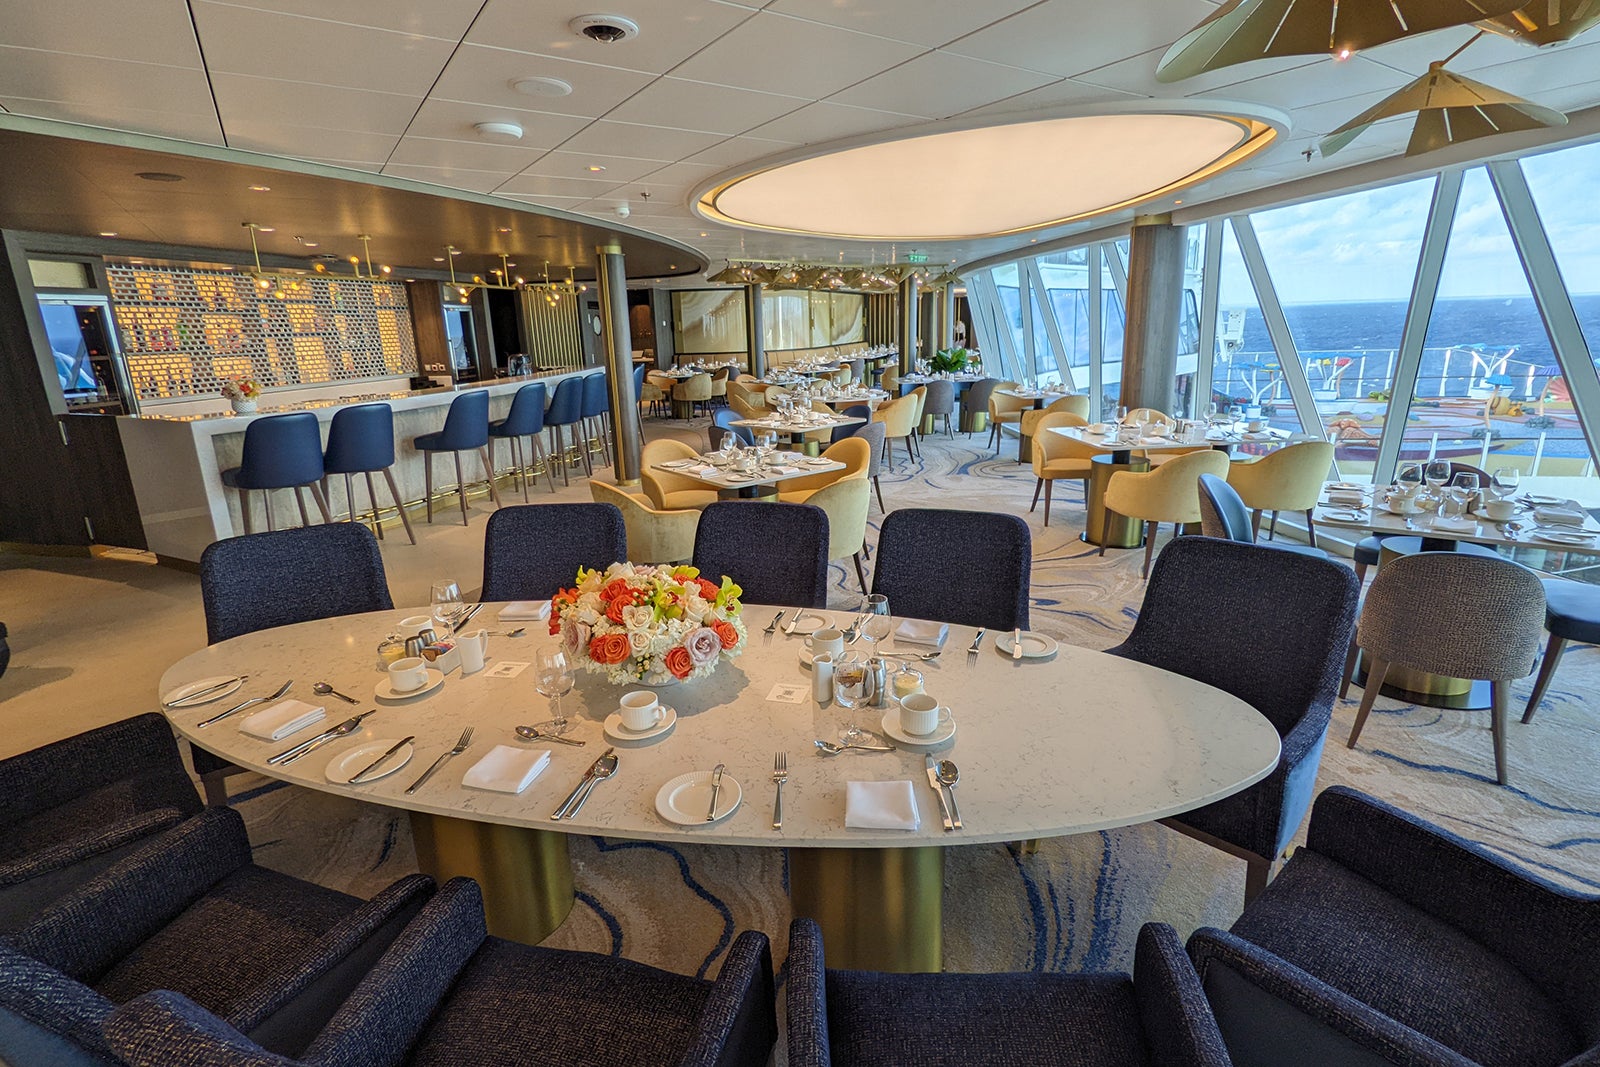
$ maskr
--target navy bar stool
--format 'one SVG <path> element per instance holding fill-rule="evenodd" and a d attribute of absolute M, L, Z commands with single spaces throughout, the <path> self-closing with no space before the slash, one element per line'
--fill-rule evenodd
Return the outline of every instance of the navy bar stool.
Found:
<path fill-rule="evenodd" d="M 583 377 L 583 414 L 588 441 L 588 454 L 601 454 L 604 465 L 610 465 L 608 420 L 609 412 L 608 380 L 605 371 Z"/>
<path fill-rule="evenodd" d="M 592 476 L 592 467 L 587 451 L 578 439 L 582 435 L 578 427 L 583 418 L 584 381 L 575 376 L 564 379 L 557 384 L 548 409 L 545 414 L 545 424 L 552 434 L 553 446 L 551 454 L 552 460 L 561 466 L 564 484 L 570 484 L 569 465 L 563 431 L 565 427 L 573 427 L 574 451 L 579 455 L 588 473 Z"/>
<path fill-rule="evenodd" d="M 446 451 L 454 453 L 458 481 L 457 486 L 463 525 L 468 525 L 466 486 L 461 463 L 461 452 L 476 450 L 482 461 L 492 499 L 498 508 L 500 502 L 494 482 L 494 472 L 488 449 L 488 422 L 489 394 L 481 388 L 460 393 L 452 402 L 442 431 L 414 437 L 412 445 L 424 457 L 427 519 L 430 524 L 433 520 L 432 456 L 436 452 Z"/>
<path fill-rule="evenodd" d="M 325 522 L 332 522 L 321 488 L 323 473 L 323 451 L 317 417 L 309 412 L 257 417 L 246 428 L 240 466 L 222 471 L 220 478 L 225 486 L 240 490 L 245 533 L 254 533 L 249 496 L 251 489 L 264 491 L 268 531 L 275 529 L 271 498 L 272 489 L 294 488 L 303 526 L 310 526 L 310 521 L 301 490 L 309 486 Z"/>
<path fill-rule="evenodd" d="M 489 427 L 490 438 L 506 439 L 521 479 L 525 502 L 529 501 L 528 490 L 529 467 L 522 446 L 522 438 L 526 437 L 530 439 L 537 464 L 536 473 L 540 469 L 548 475 L 550 493 L 556 492 L 552 470 L 541 439 L 545 421 L 546 389 L 543 383 L 532 383 L 521 387 L 514 396 L 507 418 L 491 423 Z"/>
<path fill-rule="evenodd" d="M 344 476 L 350 522 L 357 521 L 351 474 L 364 474 L 371 502 L 374 532 L 380 538 L 384 537 L 372 474 L 382 470 L 401 521 L 412 544 L 417 543 L 403 502 L 399 495 L 392 471 L 395 460 L 393 411 L 387 403 L 372 403 L 340 408 L 331 421 L 323 463 L 324 470 L 323 491 L 327 494 L 327 476 L 337 474 Z"/>

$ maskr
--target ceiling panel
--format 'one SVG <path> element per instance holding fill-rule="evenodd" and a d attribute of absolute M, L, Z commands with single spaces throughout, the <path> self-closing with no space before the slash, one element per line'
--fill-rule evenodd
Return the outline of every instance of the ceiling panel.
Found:
<path fill-rule="evenodd" d="M 1358 55 L 1344 62 L 1322 61 L 1287 72 L 1272 74 L 1231 85 L 1225 91 L 1225 98 L 1257 103 L 1288 111 L 1322 102 L 1338 102 L 1376 90 L 1395 89 L 1412 80 L 1406 75 Z"/>
<path fill-rule="evenodd" d="M 1164 44 L 1148 51 L 1112 62 L 1077 75 L 1075 81 L 1155 98 L 1178 98 L 1201 93 L 1227 99 L 1229 85 L 1332 60 L 1300 56 L 1239 64 L 1208 72 L 1173 83 L 1155 82 L 1155 69 L 1168 47 Z"/>
<path fill-rule="evenodd" d="M 773 0 L 767 10 L 892 39 L 932 47 L 939 46 L 1028 7 L 1039 0 L 984 0 L 980 4 L 969 0 Z"/>
<path fill-rule="evenodd" d="M 925 121 L 920 117 L 820 101 L 749 131 L 756 137 L 798 144 L 808 144 L 829 141 L 876 131 L 884 131 Z"/>
<path fill-rule="evenodd" d="M 102 102 L 87 104 L 58 101 L 34 100 L 16 97 L 0 97 L 0 105 L 17 115 L 119 129 L 137 129 L 161 136 L 213 145 L 222 145 L 223 139 L 214 113 L 155 110 Z"/>
<path fill-rule="evenodd" d="M 543 201 L 549 198 L 575 198 L 580 201 L 590 199 L 607 191 L 616 185 L 616 181 L 553 177 L 524 174 L 508 178 L 496 191 L 497 195 L 513 195 L 536 198 Z"/>
<path fill-rule="evenodd" d="M 1041 87 L 1055 80 L 1053 76 L 961 56 L 946 52 L 927 53 L 842 91 L 831 98 L 833 102 L 877 108 L 934 119 L 943 118 Z"/>
<path fill-rule="evenodd" d="M 336 4 L 324 0 L 215 0 L 231 6 L 310 17 L 413 34 L 458 40 L 465 32 L 482 5 L 482 0 L 337 0 Z M 140 7 L 146 6 L 147 0 L 142 0 Z"/>
<path fill-rule="evenodd" d="M 334 130 L 283 123 L 270 118 L 231 118 L 228 127 L 229 145 L 235 148 L 294 156 L 300 158 L 337 158 L 380 164 L 389 158 L 399 140 L 396 135 L 355 131 Z"/>
<path fill-rule="evenodd" d="M 1167 45 L 1215 9 L 1205 0 L 1121 0 L 1115 3 L 1083 3 L 1076 0 L 1049 0 L 947 46 L 948 51 L 1067 77 L 1102 66 L 1110 59 L 1125 57 Z"/>
<path fill-rule="evenodd" d="M 102 0 L 5 0 L 3 43 L 76 55 L 140 61 L 199 69 L 202 65 L 186 4 L 181 0 L 142 0 L 138 3 L 107 4 Z"/>
<path fill-rule="evenodd" d="M 525 173 L 540 176 L 575 178 L 590 181 L 607 181 L 614 183 L 631 181 L 661 167 L 660 161 L 557 150 L 546 153 L 527 167 Z"/>
<path fill-rule="evenodd" d="M 1415 77 L 1425 74 L 1431 62 L 1444 59 L 1474 37 L 1476 30 L 1470 27 L 1460 27 L 1393 42 L 1364 51 L 1362 55 L 1371 60 L 1405 71 Z M 1486 33 L 1448 64 L 1451 70 L 1463 73 L 1534 55 L 1536 49 L 1511 39 Z M 1551 52 L 1573 46 L 1569 44 L 1552 46 L 1545 51 Z"/>
<path fill-rule="evenodd" d="M 707 179 L 720 172 L 724 168 L 709 164 L 685 161 L 668 165 L 652 172 L 641 179 L 640 184 L 661 186 L 674 185 L 686 187 Z"/>
<path fill-rule="evenodd" d="M 462 46 L 447 65 L 431 95 L 436 98 L 598 118 L 654 80 L 654 75 L 491 47 L 467 44 Z M 572 94 L 562 97 L 533 97 L 517 91 L 511 83 L 526 77 L 549 77 L 561 79 L 573 87 Z"/>
<path fill-rule="evenodd" d="M 1600 73 L 1600 42 L 1592 35 L 1562 46 L 1538 51 L 1524 49 L 1517 60 L 1473 71 L 1472 77 L 1498 88 L 1542 102 L 1544 94 L 1562 87 L 1592 83 Z"/>
<path fill-rule="evenodd" d="M 488 171 L 459 167 L 433 167 L 391 163 L 383 168 L 383 174 L 407 178 L 441 186 L 483 193 L 492 191 L 505 181 L 509 174 L 499 171 Z"/>
<path fill-rule="evenodd" d="M 87 115 L 99 108 L 136 107 L 149 111 L 196 115 L 213 109 L 203 70 L 138 62 L 99 59 L 90 60 L 18 47 L 0 46 L 0 99 L 10 98 L 53 101 L 75 105 Z M 130 86 L 137 86 L 137 92 L 130 92 Z"/>
<path fill-rule="evenodd" d="M 508 175 L 516 173 L 537 160 L 543 153 L 543 149 L 518 143 L 514 145 L 475 141 L 439 139 L 409 135 L 401 140 L 389 159 L 390 163 L 430 167 L 461 168 L 485 171 L 493 171 Z"/>
<path fill-rule="evenodd" d="M 248 76 L 213 73 L 211 83 L 225 126 L 236 116 L 247 120 L 264 116 L 281 119 L 298 116 L 314 116 L 317 123 L 326 128 L 360 130 L 397 136 L 403 132 L 420 102 L 417 98 L 397 94 L 345 89 L 335 90 L 300 82 Z"/>
<path fill-rule="evenodd" d="M 656 81 L 616 108 L 607 118 L 620 121 L 668 126 L 712 133 L 737 134 L 806 105 L 813 99 L 771 94 L 670 77 Z"/>
<path fill-rule="evenodd" d="M 597 120 L 560 146 L 566 151 L 595 153 L 673 162 L 707 148 L 723 139 L 720 135 L 653 126 Z"/>
<path fill-rule="evenodd" d="M 717 168 L 728 167 L 787 151 L 794 147 L 793 143 L 754 137 L 743 136 L 730 138 L 694 155 L 687 161 Z"/>
<path fill-rule="evenodd" d="M 922 52 L 923 48 L 763 11 L 714 42 L 674 71 L 675 75 L 725 85 L 796 96 L 824 97 Z"/>
<path fill-rule="evenodd" d="M 429 99 L 421 106 L 407 131 L 408 135 L 441 139 L 491 143 L 484 140 L 473 127 L 476 123 L 488 121 L 514 122 L 523 128 L 523 137 L 514 144 L 524 148 L 547 149 L 557 146 L 586 125 L 587 120 L 578 117 L 434 99 Z"/>
<path fill-rule="evenodd" d="M 544 0 L 532 5 L 523 0 L 490 0 L 466 37 L 469 42 L 660 74 L 669 70 L 751 16 L 759 3 L 742 4 L 703 0 L 609 0 L 599 7 L 606 13 L 630 18 L 642 28 L 639 37 L 606 45 L 574 34 L 567 25 L 573 18 L 597 10 L 588 0 Z"/>
<path fill-rule="evenodd" d="M 1139 95 L 1089 84 L 1073 79 L 1061 79 L 1034 90 L 1004 99 L 970 110 L 966 115 L 997 115 L 1043 108 L 1052 108 L 1144 99 Z"/>

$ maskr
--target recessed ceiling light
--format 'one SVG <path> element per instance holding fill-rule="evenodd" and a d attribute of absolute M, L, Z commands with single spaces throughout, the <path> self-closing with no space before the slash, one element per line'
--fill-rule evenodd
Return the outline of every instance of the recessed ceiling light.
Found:
<path fill-rule="evenodd" d="M 1174 202 L 1175 205 L 1181 205 L 1184 201 L 1181 199 L 1175 199 Z"/>
<path fill-rule="evenodd" d="M 445 262 L 445 257 L 433 257 L 433 262 Z"/>
<path fill-rule="evenodd" d="M 704 232 L 699 233 L 699 237 L 703 238 L 708 237 L 708 233 Z"/>
<path fill-rule="evenodd" d="M 525 95 L 536 97 L 562 97 L 572 94 L 573 88 L 569 82 L 553 77 L 531 76 L 513 80 L 510 84 L 514 90 Z"/>
<path fill-rule="evenodd" d="M 498 233 L 504 234 L 512 232 L 512 227 L 498 227 L 497 230 Z"/>
<path fill-rule="evenodd" d="M 1029 243 L 1037 243 L 1037 238 L 1032 238 Z"/>
<path fill-rule="evenodd" d="M 258 232 L 265 233 L 271 233 L 275 232 L 275 227 L 261 226 L 254 227 Z"/>
<path fill-rule="evenodd" d="M 179 182 L 185 180 L 184 176 L 167 172 L 149 171 L 147 172 L 137 172 L 135 176 L 146 181 L 168 183 Z"/>
<path fill-rule="evenodd" d="M 99 236 L 104 237 L 116 237 L 119 235 L 117 231 L 99 231 Z"/>
<path fill-rule="evenodd" d="M 606 167 L 602 165 L 589 165 L 586 169 L 591 172 L 602 172 L 606 170 Z"/>
<path fill-rule="evenodd" d="M 677 269 L 676 264 L 669 264 L 669 270 L 673 270 Z"/>
<path fill-rule="evenodd" d="M 266 192 L 271 191 L 271 187 L 266 185 L 256 184 L 247 187 L 249 191 L 262 192 Z"/>
<path fill-rule="evenodd" d="M 453 248 L 447 249 L 450 256 L 458 256 L 462 254 L 461 250 Z"/>
<path fill-rule="evenodd" d="M 474 128 L 482 138 L 489 140 L 511 141 L 520 140 L 523 135 L 523 127 L 517 123 L 505 121 L 487 121 L 474 123 Z"/>
<path fill-rule="evenodd" d="M 314 248 L 319 247 L 319 242 L 311 241 L 301 241 L 303 247 L 310 248 Z"/>

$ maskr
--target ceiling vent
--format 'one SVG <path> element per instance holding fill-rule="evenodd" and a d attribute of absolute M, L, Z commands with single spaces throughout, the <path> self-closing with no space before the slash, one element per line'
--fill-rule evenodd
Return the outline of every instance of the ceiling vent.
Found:
<path fill-rule="evenodd" d="M 637 24 L 628 18 L 616 15 L 588 14 L 572 19 L 568 25 L 574 32 L 592 40 L 603 43 L 614 43 L 638 36 L 640 30 Z"/>

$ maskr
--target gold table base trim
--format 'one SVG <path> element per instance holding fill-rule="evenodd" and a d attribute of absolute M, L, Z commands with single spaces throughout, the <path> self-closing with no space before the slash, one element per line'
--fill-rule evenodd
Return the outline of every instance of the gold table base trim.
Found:
<path fill-rule="evenodd" d="M 903 848 L 796 848 L 789 851 L 790 896 L 794 916 L 814 919 L 822 930 L 829 967 L 905 973 L 938 972 L 942 967 L 942 899 L 944 849 L 941 845 Z"/>
<path fill-rule="evenodd" d="M 409 815 L 420 869 L 440 883 L 454 877 L 473 877 L 482 889 L 489 934 L 528 944 L 540 943 L 562 924 L 574 904 L 575 890 L 566 834 L 412 811 Z"/>

